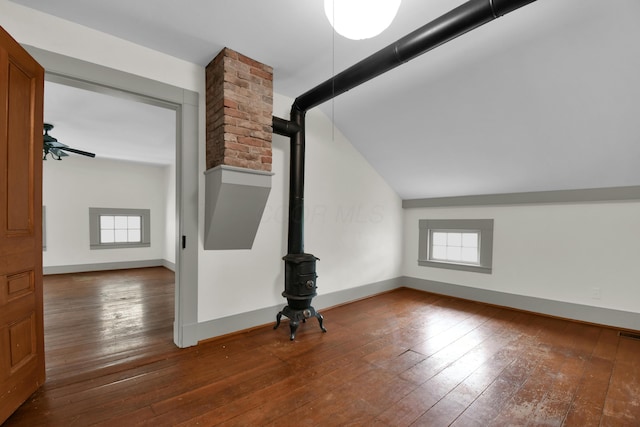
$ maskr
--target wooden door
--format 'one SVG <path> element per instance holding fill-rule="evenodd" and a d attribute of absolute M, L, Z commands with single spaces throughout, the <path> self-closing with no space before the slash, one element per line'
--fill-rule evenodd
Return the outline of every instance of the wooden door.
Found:
<path fill-rule="evenodd" d="M 45 381 L 44 357 L 42 271 L 42 142 L 43 112 L 44 70 L 27 52 L 0 27 L 0 425 Z"/>

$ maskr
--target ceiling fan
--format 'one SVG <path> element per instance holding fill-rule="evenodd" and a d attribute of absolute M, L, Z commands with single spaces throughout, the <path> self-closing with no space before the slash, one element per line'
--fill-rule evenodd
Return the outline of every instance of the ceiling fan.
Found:
<path fill-rule="evenodd" d="M 61 143 L 55 138 L 47 133 L 55 127 L 52 124 L 44 123 L 43 148 L 43 160 L 46 160 L 49 153 L 54 160 L 59 160 L 68 155 L 66 151 L 90 157 L 94 158 L 96 154 L 72 148 L 66 145 Z"/>

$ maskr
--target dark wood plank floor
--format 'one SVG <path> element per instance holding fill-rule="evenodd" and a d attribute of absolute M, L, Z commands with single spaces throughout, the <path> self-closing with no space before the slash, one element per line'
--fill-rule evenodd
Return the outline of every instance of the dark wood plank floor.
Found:
<path fill-rule="evenodd" d="M 640 341 L 618 336 L 615 330 L 543 317 L 407 289 L 402 289 L 322 312 L 329 333 L 322 334 L 314 318 L 301 325 L 295 341 L 290 343 L 286 321 L 275 331 L 271 325 L 204 343 L 188 349 L 176 349 L 172 342 L 173 274 L 163 268 L 119 272 L 52 276 L 46 278 L 45 315 L 48 382 L 6 422 L 6 426 L 22 426 L 352 426 L 640 426 Z"/>

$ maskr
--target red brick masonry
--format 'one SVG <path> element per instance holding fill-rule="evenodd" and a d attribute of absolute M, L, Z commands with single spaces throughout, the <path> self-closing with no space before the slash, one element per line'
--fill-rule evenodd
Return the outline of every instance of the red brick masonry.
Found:
<path fill-rule="evenodd" d="M 273 68 L 260 63 L 225 47 L 206 67 L 206 155 L 207 169 L 222 165 L 234 166 L 256 170 L 271 171 L 272 157 L 273 74 Z"/>

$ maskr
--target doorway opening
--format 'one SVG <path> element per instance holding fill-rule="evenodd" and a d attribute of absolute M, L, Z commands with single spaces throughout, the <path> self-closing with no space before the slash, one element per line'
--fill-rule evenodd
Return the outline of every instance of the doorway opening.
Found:
<path fill-rule="evenodd" d="M 175 275 L 173 341 L 179 347 L 187 347 L 198 343 L 197 323 L 198 255 L 198 200 L 199 166 L 198 161 L 199 139 L 198 121 L 199 111 L 199 94 L 193 91 L 124 72 L 29 46 L 23 46 L 45 68 L 47 81 L 71 86 L 166 108 L 174 111 L 176 125 L 175 142 Z M 53 224 L 48 224 L 48 231 Z"/>
<path fill-rule="evenodd" d="M 52 156 L 43 161 L 43 204 L 47 210 L 43 214 L 46 246 L 43 251 L 45 350 L 49 378 L 54 381 L 85 375 L 90 372 L 173 349 L 173 328 L 177 239 L 176 228 L 176 110 L 47 80 L 45 84 L 44 121 L 54 125 L 50 132 L 63 144 L 96 154 L 96 159 L 70 154 L 61 158 Z M 123 220 L 135 226 L 135 218 L 140 222 L 135 229 L 121 228 Z M 145 212 L 144 217 L 123 213 Z M 109 219 L 113 229 L 105 229 Z M 95 218 L 97 212 L 109 213 Z M 136 238 L 140 243 L 129 243 Z"/>

